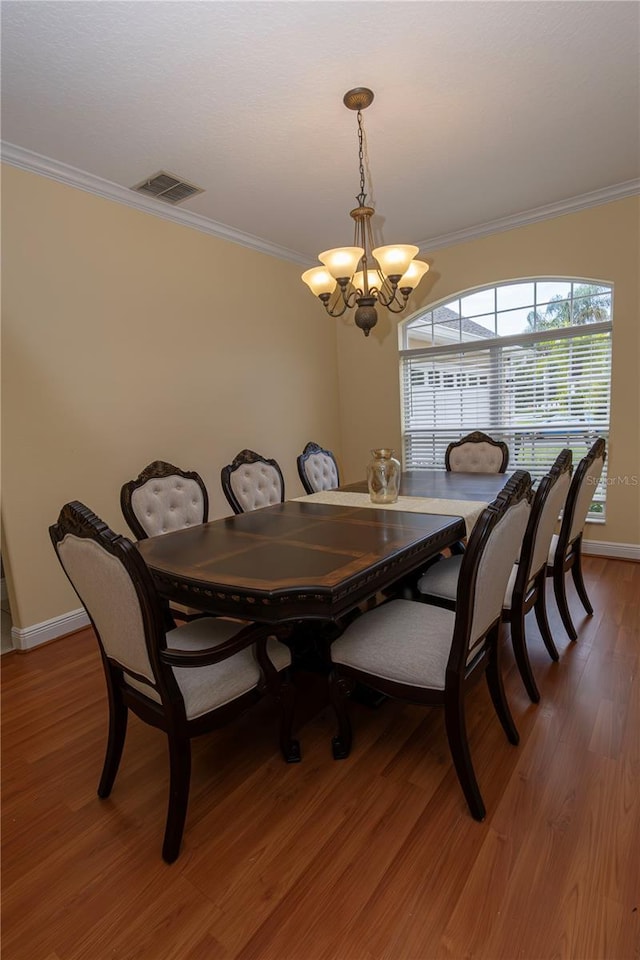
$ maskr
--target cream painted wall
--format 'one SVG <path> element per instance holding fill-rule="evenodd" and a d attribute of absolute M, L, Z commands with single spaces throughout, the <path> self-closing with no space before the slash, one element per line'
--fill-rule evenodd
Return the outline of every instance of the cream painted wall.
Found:
<path fill-rule="evenodd" d="M 303 494 L 294 460 L 309 439 L 340 451 L 335 323 L 326 320 L 299 280 L 299 267 L 5 165 L 3 169 L 3 349 L 2 353 L 3 477 L 3 559 L 8 572 L 14 625 L 25 630 L 80 606 L 57 563 L 47 532 L 66 500 L 81 499 L 117 530 L 127 531 L 119 506 L 119 487 L 153 459 L 166 459 L 201 473 L 210 492 L 212 518 L 231 513 L 220 487 L 220 469 L 244 446 L 278 459 L 290 497 Z"/>
<path fill-rule="evenodd" d="M 611 428 L 608 455 L 609 484 L 606 523 L 589 525 L 588 540 L 636 545 L 640 543 L 640 487 L 621 483 L 615 486 L 613 479 L 640 476 L 640 300 L 639 277 L 640 253 L 640 198 L 633 197 L 429 253 L 431 268 L 410 304 L 413 311 L 468 288 L 525 277 L 542 276 L 586 277 L 614 284 L 614 300 Z M 399 391 L 398 318 L 380 310 L 380 321 L 367 340 L 350 322 L 338 322 L 338 350 L 344 478 L 347 483 L 363 476 L 371 447 L 389 446 L 402 450 Z"/>

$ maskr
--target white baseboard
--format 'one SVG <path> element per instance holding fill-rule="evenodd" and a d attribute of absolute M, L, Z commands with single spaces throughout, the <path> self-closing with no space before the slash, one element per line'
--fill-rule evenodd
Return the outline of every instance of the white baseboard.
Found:
<path fill-rule="evenodd" d="M 22 629 L 12 627 L 11 635 L 14 647 L 18 650 L 28 650 L 88 626 L 90 622 L 85 610 L 81 608 L 44 622 Z M 583 554 L 623 560 L 640 561 L 640 545 L 598 541 L 582 540 Z"/>
<path fill-rule="evenodd" d="M 11 634 L 14 649 L 25 651 L 88 626 L 90 622 L 85 610 L 81 608 L 52 619 L 23 629 L 12 627 Z"/>
<path fill-rule="evenodd" d="M 634 544 L 628 544 L 600 541 L 582 540 L 582 552 L 586 555 L 590 555 L 625 560 L 640 561 L 640 545 Z"/>

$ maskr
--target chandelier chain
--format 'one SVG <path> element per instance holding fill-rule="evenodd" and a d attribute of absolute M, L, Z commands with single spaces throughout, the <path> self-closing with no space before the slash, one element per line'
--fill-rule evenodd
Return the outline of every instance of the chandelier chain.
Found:
<path fill-rule="evenodd" d="M 358 131 L 358 139 L 359 149 L 358 153 L 359 161 L 360 185 L 360 193 L 356 198 L 361 206 L 364 206 L 366 199 L 364 161 L 363 130 L 362 123 L 362 113 L 359 109 L 357 113 Z"/>

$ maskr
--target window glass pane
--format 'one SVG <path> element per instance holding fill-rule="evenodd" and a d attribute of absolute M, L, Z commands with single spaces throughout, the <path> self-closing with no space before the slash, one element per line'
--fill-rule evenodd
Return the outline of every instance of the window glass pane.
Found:
<path fill-rule="evenodd" d="M 489 338 L 495 336 L 495 314 L 491 313 L 483 316 L 476 316 L 472 319 L 463 317 L 461 323 L 462 330 L 461 339 L 466 342 Z"/>
<path fill-rule="evenodd" d="M 571 325 L 571 300 L 561 299 L 558 295 L 557 299 L 553 300 L 548 303 L 538 305 L 536 313 L 536 329 L 542 330 L 559 328 Z"/>
<path fill-rule="evenodd" d="M 533 282 L 526 282 L 515 284 L 508 284 L 497 287 L 497 309 L 501 311 L 512 308 L 533 306 L 534 302 L 534 286 Z"/>
<path fill-rule="evenodd" d="M 609 286 L 605 286 L 594 284 L 588 284 L 577 282 L 574 285 L 573 296 L 576 297 L 587 295 L 596 295 L 606 293 L 610 293 L 611 289 Z"/>
<path fill-rule="evenodd" d="M 448 303 L 444 304 L 439 307 L 434 311 L 434 315 L 438 314 L 442 311 L 451 311 L 452 314 L 459 316 L 460 314 L 460 299 L 455 299 Z"/>
<path fill-rule="evenodd" d="M 416 317 L 407 324 L 407 328 L 411 330 L 420 328 L 422 326 L 426 325 L 430 325 L 432 321 L 432 312 L 427 313 Z"/>
<path fill-rule="evenodd" d="M 495 310 L 495 288 L 478 291 L 468 296 L 461 298 L 461 311 L 463 316 L 470 317 L 475 317 L 476 315 L 487 314 Z"/>
<path fill-rule="evenodd" d="M 596 323 L 606 321 L 611 318 L 611 295 L 608 293 L 587 297 L 581 297 L 573 300 L 573 324 L 576 325 L 588 323 Z"/>
<path fill-rule="evenodd" d="M 433 341 L 432 312 L 417 318 L 407 325 L 405 329 L 405 349 L 418 349 L 422 347 L 431 345 Z"/>
<path fill-rule="evenodd" d="M 572 283 L 568 281 L 550 280 L 552 281 L 545 281 L 537 282 L 536 287 L 536 299 L 538 304 L 546 303 L 555 298 L 570 299 Z"/>
<path fill-rule="evenodd" d="M 511 310 L 498 313 L 497 318 L 497 332 L 498 336 L 510 336 L 522 333 L 530 333 L 534 331 L 535 327 L 534 311 L 530 308 Z"/>
<path fill-rule="evenodd" d="M 439 344 L 453 342 L 458 342 L 460 338 L 460 328 L 459 301 L 456 300 L 449 304 L 439 307 L 433 311 L 434 328 L 433 335 L 434 344 Z"/>

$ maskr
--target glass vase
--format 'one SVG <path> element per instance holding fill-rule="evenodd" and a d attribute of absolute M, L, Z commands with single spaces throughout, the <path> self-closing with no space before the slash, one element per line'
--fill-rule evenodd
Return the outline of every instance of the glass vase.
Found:
<path fill-rule="evenodd" d="M 401 464 L 394 456 L 394 451 L 388 447 L 371 450 L 372 458 L 367 467 L 367 480 L 370 498 L 373 503 L 385 504 L 397 502 L 401 473 Z"/>

